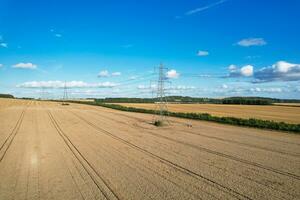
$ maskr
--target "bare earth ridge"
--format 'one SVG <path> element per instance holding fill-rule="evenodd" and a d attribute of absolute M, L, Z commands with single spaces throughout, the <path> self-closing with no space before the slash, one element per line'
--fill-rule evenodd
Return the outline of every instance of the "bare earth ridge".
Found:
<path fill-rule="evenodd" d="M 6 200 L 15 199 L 71 199 L 217 199 L 300 199 L 300 135 L 217 124 L 215 123 L 174 118 L 170 118 L 170 125 L 166 127 L 156 127 L 150 124 L 152 116 L 138 113 L 130 113 L 99 107 L 75 104 L 63 106 L 58 103 L 48 102 L 13 100 L 0 99 L 0 199 Z M 192 128 L 186 125 L 192 123 Z"/>

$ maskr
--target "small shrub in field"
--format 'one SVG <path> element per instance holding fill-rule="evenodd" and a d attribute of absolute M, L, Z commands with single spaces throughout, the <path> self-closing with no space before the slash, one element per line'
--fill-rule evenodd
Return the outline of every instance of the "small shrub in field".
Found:
<path fill-rule="evenodd" d="M 163 125 L 163 122 L 159 120 L 156 120 L 154 123 L 155 126 L 159 126 L 158 127 Z"/>

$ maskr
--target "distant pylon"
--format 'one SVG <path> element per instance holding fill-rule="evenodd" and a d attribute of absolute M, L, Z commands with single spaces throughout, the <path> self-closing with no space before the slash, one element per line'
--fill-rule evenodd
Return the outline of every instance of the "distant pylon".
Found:
<path fill-rule="evenodd" d="M 165 94 L 165 83 L 167 80 L 166 73 L 167 67 L 166 69 L 162 63 L 161 63 L 159 67 L 158 77 L 157 86 L 157 95 L 155 105 L 155 111 L 156 115 L 154 117 L 154 122 L 157 121 L 161 121 L 162 123 L 167 122 L 168 122 L 167 119 L 168 110 L 167 101 Z"/>
<path fill-rule="evenodd" d="M 43 100 L 47 99 L 46 98 L 46 96 L 45 87 L 42 87 L 40 99 Z"/>
<path fill-rule="evenodd" d="M 66 81 L 64 85 L 64 90 L 63 101 L 67 101 L 68 99 L 68 94 Z"/>

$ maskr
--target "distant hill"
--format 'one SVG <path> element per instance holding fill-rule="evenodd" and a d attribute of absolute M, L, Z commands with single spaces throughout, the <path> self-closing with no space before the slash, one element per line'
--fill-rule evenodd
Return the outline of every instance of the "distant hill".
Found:
<path fill-rule="evenodd" d="M 214 98 L 201 98 L 185 96 L 169 96 L 165 98 L 167 99 L 166 100 L 171 103 L 203 103 L 224 104 L 232 104 L 253 105 L 269 105 L 275 103 L 300 103 L 300 100 L 294 99 L 278 99 L 274 98 L 256 97 L 230 97 L 218 99 Z M 123 97 L 125 98 L 111 98 L 95 99 L 96 102 L 105 103 L 150 103 L 159 102 L 159 99 L 155 98 L 127 98 Z"/>
<path fill-rule="evenodd" d="M 14 96 L 9 94 L 0 94 L 0 98 L 14 98 Z"/>

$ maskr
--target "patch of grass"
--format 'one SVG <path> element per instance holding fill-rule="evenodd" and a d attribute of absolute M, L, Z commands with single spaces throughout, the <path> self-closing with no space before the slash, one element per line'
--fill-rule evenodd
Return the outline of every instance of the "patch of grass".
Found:
<path fill-rule="evenodd" d="M 163 121 L 159 120 L 156 120 L 156 122 L 155 120 L 153 124 L 158 127 L 163 126 Z"/>

